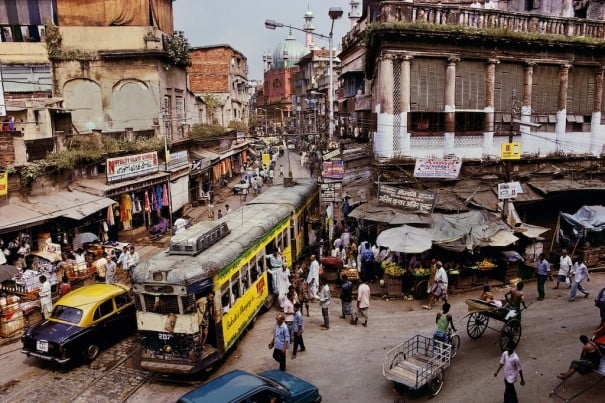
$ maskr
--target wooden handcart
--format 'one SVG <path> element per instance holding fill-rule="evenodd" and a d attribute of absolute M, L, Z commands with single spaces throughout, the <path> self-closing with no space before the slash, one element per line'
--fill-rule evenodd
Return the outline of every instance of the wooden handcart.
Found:
<path fill-rule="evenodd" d="M 509 341 L 513 341 L 517 346 L 521 338 L 522 333 L 521 318 L 521 312 L 517 312 L 517 316 L 509 317 L 510 308 L 504 306 L 500 308 L 483 300 L 475 299 L 467 299 L 466 302 L 469 313 L 464 317 L 468 317 L 467 328 L 467 334 L 472 339 L 478 339 L 485 331 L 488 328 L 499 332 L 500 336 L 498 341 L 501 351 L 506 351 Z M 490 319 L 504 323 L 501 328 L 490 327 L 489 324 Z M 521 311 L 525 310 L 522 306 Z"/>

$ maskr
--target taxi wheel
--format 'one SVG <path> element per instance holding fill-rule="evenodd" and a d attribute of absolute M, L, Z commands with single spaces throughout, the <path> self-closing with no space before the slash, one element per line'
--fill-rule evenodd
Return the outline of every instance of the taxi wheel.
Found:
<path fill-rule="evenodd" d="M 100 353 L 100 349 L 98 345 L 96 344 L 91 344 L 89 345 L 88 345 L 85 351 L 85 358 L 88 363 L 92 362 L 98 357 Z"/>

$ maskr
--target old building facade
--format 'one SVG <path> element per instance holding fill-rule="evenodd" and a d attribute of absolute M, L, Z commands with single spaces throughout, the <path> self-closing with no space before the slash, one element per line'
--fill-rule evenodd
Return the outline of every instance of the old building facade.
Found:
<path fill-rule="evenodd" d="M 474 159 L 499 156 L 501 144 L 512 140 L 521 142 L 524 155 L 545 156 L 559 153 L 600 155 L 605 143 L 605 134 L 601 121 L 603 90 L 603 70 L 605 51 L 601 38 L 605 25 L 600 21 L 572 17 L 560 19 L 567 12 L 568 2 L 543 2 L 540 9 L 525 10 L 527 2 L 500 2 L 497 9 L 488 4 L 481 8 L 442 4 L 420 4 L 398 1 L 366 1 L 362 18 L 343 39 L 342 65 L 345 88 L 352 88 L 362 95 L 371 89 L 371 111 L 375 119 L 374 152 L 377 159 L 384 160 L 400 157 L 432 157 L 452 156 Z M 363 97 L 355 97 L 361 103 L 354 108 L 363 111 Z M 544 15 L 543 7 L 551 3 L 549 15 Z M 359 45 L 365 34 L 366 52 Z M 360 81 L 361 69 L 366 81 Z"/>
<path fill-rule="evenodd" d="M 195 47 L 190 50 L 192 64 L 188 69 L 188 87 L 204 104 L 204 110 L 199 119 L 206 124 L 215 122 L 225 127 L 232 121 L 247 123 L 250 113 L 250 99 L 248 79 L 248 69 L 247 58 L 240 52 L 225 44 Z"/>

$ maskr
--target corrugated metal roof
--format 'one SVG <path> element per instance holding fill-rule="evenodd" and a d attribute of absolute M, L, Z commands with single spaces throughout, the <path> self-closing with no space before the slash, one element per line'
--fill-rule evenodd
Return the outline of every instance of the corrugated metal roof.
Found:
<path fill-rule="evenodd" d="M 561 179 L 550 179 L 546 181 L 534 181 L 528 182 L 528 185 L 544 195 L 555 192 L 582 190 L 605 190 L 605 182 L 598 180 L 583 180 Z"/>

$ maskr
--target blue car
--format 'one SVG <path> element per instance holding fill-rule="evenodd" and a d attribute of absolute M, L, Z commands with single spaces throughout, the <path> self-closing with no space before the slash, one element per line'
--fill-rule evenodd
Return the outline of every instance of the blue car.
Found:
<path fill-rule="evenodd" d="M 317 387 L 305 381 L 286 372 L 276 370 L 266 371 L 257 375 L 239 370 L 234 370 L 184 395 L 179 399 L 178 403 L 286 403 L 304 403 L 321 402 L 322 399 Z"/>

